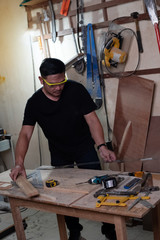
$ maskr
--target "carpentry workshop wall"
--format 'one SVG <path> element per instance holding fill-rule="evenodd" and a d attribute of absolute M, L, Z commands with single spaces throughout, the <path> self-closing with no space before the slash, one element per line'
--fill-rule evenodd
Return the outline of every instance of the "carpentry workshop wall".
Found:
<path fill-rule="evenodd" d="M 24 107 L 27 100 L 34 91 L 33 70 L 29 35 L 25 10 L 19 7 L 20 1 L 14 0 L 13 1 L 7 0 L 0 0 L 0 30 L 1 34 L 0 43 L 0 91 L 0 127 L 5 129 L 8 133 L 12 135 L 13 143 L 15 147 L 17 139 L 21 126 L 23 117 Z M 35 131 L 32 141 L 34 144 L 30 144 L 30 150 L 27 158 L 32 160 L 29 163 L 30 165 L 32 161 L 32 167 L 39 165 L 39 154 L 37 136 L 37 131 Z M 12 156 L 9 150 L 0 154 L 0 156 L 6 164 L 8 168 L 12 167 L 13 163 Z M 0 159 L 0 166 L 2 164 Z"/>
<path fill-rule="evenodd" d="M 38 78 L 39 74 L 39 66 L 42 60 L 46 57 L 56 57 L 64 61 L 67 66 L 67 77 L 82 83 L 87 87 L 87 67 L 83 72 L 83 60 L 80 65 L 77 62 L 80 52 L 78 48 L 77 33 L 77 9 L 76 1 L 71 1 L 69 9 L 68 16 L 60 15 L 62 4 L 62 0 L 53 0 L 53 7 L 56 26 L 56 35 L 54 33 L 51 19 L 53 16 L 48 5 L 48 1 L 36 0 L 26 1 L 25 6 L 18 6 L 23 0 L 0 0 L 0 28 L 1 32 L 0 45 L 0 54 L 1 52 L 0 67 L 0 127 L 6 129 L 12 136 L 14 147 L 15 147 L 22 122 L 24 109 L 27 100 L 41 85 Z M 92 0 L 84 0 L 83 17 L 83 25 L 86 26 L 90 23 L 92 24 L 97 55 L 99 61 L 102 47 L 102 41 L 109 28 L 113 31 L 128 28 L 135 32 L 127 34 L 128 43 L 125 37 L 123 44 L 128 47 L 128 52 L 127 61 L 124 68 L 118 68 L 119 69 L 126 72 L 135 72 L 136 81 L 139 83 L 141 79 L 136 80 L 138 76 L 145 78 L 140 86 L 146 83 L 146 79 L 152 80 L 155 85 L 154 95 L 150 97 L 148 105 L 152 102 L 154 103 L 149 108 L 147 114 L 147 119 L 151 116 L 156 118 L 155 124 L 159 124 L 160 118 L 160 108 L 159 104 L 160 98 L 160 70 L 159 66 L 160 58 L 156 37 L 153 25 L 146 12 L 143 0 L 124 1 Z M 128 121 L 133 119 L 128 119 L 124 112 L 120 120 L 124 119 L 124 124 L 118 124 L 117 107 L 118 106 L 117 99 L 121 99 L 121 84 L 123 80 L 119 80 L 120 76 L 112 75 L 104 66 L 102 67 L 105 87 L 104 91 L 106 99 L 107 115 L 104 106 L 104 99 L 102 107 L 96 110 L 104 128 L 106 141 L 112 140 L 112 131 L 119 131 L 121 140 Z M 33 168 L 41 164 L 50 164 L 50 160 L 48 148 L 48 144 L 41 130 L 36 126 L 26 158 L 25 163 L 27 167 Z M 135 20 L 133 16 L 134 12 L 139 12 L 139 24 L 142 41 L 143 52 L 139 54 L 138 47 L 135 36 L 136 32 L 136 27 Z M 130 98 L 132 93 L 128 92 L 125 106 L 128 105 L 127 114 L 131 112 L 140 115 L 135 110 L 128 108 L 132 105 L 137 106 L 144 96 L 140 98 Z M 5 160 L 7 166 L 11 168 L 12 162 L 8 151 L 2 156 Z M 148 132 L 149 120 L 147 121 L 145 130 L 144 149 Z M 123 128 L 119 129 L 114 127 L 115 122 Z M 83 43 L 80 30 L 80 47 Z M 141 89 L 135 84 L 135 92 Z M 107 125 L 107 120 L 106 115 L 108 118 L 111 130 Z M 138 122 L 136 126 L 140 127 L 142 123 Z M 56 41 L 52 42 L 55 35 Z M 126 88 L 130 91 L 132 88 Z M 110 137 L 107 136 L 110 131 Z M 110 24 L 114 20 L 112 26 Z M 122 64 L 118 63 L 118 67 Z"/>

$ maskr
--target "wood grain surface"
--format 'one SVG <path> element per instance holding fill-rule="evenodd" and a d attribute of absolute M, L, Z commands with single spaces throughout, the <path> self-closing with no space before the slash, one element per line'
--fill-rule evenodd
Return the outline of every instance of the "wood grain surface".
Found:
<path fill-rule="evenodd" d="M 119 84 L 117 98 L 114 126 L 113 133 L 114 136 L 113 141 L 113 145 L 116 152 L 118 152 L 119 147 L 121 143 L 124 132 L 128 122 L 131 121 L 132 125 L 132 134 L 126 149 L 124 149 L 123 160 L 126 160 L 125 167 L 125 171 L 137 171 L 141 169 L 141 162 L 137 162 L 138 159 L 143 158 L 145 149 L 146 143 L 151 112 L 152 107 L 152 103 L 154 88 L 154 82 L 137 76 L 130 76 L 119 80 Z M 114 164 L 110 165 L 111 169 L 118 170 Z M 130 163 L 127 162 L 130 161 Z"/>
<path fill-rule="evenodd" d="M 99 176 L 107 174 L 116 174 L 120 172 L 94 170 L 66 168 L 66 169 L 41 170 L 42 179 L 44 181 L 50 178 L 53 178 L 59 181 L 59 185 L 53 188 L 38 189 L 40 195 L 34 198 L 31 198 L 31 200 L 34 204 L 39 203 L 45 204 L 46 203 L 53 204 L 59 206 L 68 207 L 73 209 L 75 208 L 83 211 L 84 210 L 89 211 L 91 217 L 92 219 L 92 215 L 90 212 L 97 212 L 108 213 L 112 215 L 126 216 L 142 218 L 149 210 L 144 206 L 139 203 L 133 208 L 129 212 L 127 207 L 121 207 L 101 206 L 100 208 L 96 208 L 96 203 L 97 199 L 93 196 L 95 192 L 103 187 L 100 185 L 93 185 L 86 183 L 79 185 L 75 184 L 83 181 L 87 181 L 90 178 L 94 176 Z M 15 197 L 18 199 L 27 199 L 27 196 L 22 192 L 20 188 L 14 186 L 10 189 L 4 191 L 0 190 L 0 194 L 5 195 L 11 197 Z M 160 198 L 160 191 L 151 193 L 151 200 L 147 200 L 153 204 L 158 203 Z M 153 185 L 157 185 L 160 186 L 160 174 L 153 174 Z M 0 174 L 0 181 L 5 178 L 8 182 L 10 178 L 9 175 L 9 170 L 4 173 Z M 128 207 L 134 200 L 130 200 L 127 203 Z"/>

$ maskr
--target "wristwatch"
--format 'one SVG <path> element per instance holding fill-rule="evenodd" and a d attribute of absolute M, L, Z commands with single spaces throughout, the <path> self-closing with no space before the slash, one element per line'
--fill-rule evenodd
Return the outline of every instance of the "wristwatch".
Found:
<path fill-rule="evenodd" d="M 103 143 L 97 146 L 98 151 L 100 148 L 100 147 L 105 146 L 107 146 L 106 143 Z"/>

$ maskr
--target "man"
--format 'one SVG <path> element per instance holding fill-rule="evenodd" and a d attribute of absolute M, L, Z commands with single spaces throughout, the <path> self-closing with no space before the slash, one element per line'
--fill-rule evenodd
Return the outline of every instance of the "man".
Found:
<path fill-rule="evenodd" d="M 34 93 L 28 101 L 26 105 L 24 116 L 23 125 L 20 132 L 16 147 L 16 153 L 15 151 L 16 161 L 15 166 L 11 171 L 10 177 L 15 181 L 19 174 L 26 176 L 24 165 L 24 161 L 28 148 L 29 144 L 36 122 L 39 124 L 48 140 L 49 148 L 51 156 L 51 165 L 58 167 L 76 163 L 80 165 L 81 168 L 96 169 L 100 169 L 100 163 L 94 145 L 96 144 L 99 151 L 100 155 L 105 162 L 111 162 L 116 160 L 114 152 L 108 150 L 105 144 L 103 129 L 95 112 L 96 107 L 89 94 L 85 88 L 80 84 L 66 79 L 65 74 L 65 66 L 63 62 L 57 59 L 51 58 L 45 58 L 40 67 L 40 71 L 41 75 L 39 79 L 43 87 Z M 65 218 L 66 224 L 70 234 L 69 240 L 78 240 L 82 239 L 80 233 L 83 227 L 79 222 L 80 219 L 66 216 Z M 102 233 L 108 236 L 107 224 L 102 225 Z M 112 227 L 113 232 L 110 239 L 115 239 L 114 225 L 109 225 L 110 230 Z"/>

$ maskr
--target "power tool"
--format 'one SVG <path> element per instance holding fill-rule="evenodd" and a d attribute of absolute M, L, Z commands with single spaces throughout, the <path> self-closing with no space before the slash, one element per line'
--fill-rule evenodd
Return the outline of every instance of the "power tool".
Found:
<path fill-rule="evenodd" d="M 78 183 L 75 185 L 84 184 L 82 183 L 96 184 L 102 184 L 102 183 L 106 185 L 107 184 L 107 180 L 110 181 L 111 180 L 111 176 L 107 175 L 102 175 L 104 176 L 95 176 L 91 178 L 87 181 Z M 116 181 L 114 178 L 114 183 Z M 113 177 L 112 178 L 113 180 Z"/>
<path fill-rule="evenodd" d="M 102 184 L 102 181 L 110 177 L 109 175 L 104 175 L 102 176 L 95 176 L 91 178 L 87 181 L 78 183 L 75 185 L 84 184 L 82 183 L 96 184 Z"/>
<path fill-rule="evenodd" d="M 103 59 L 102 64 L 108 66 L 106 67 L 114 66 L 112 67 L 117 67 L 118 63 L 123 63 L 125 62 L 127 58 L 127 54 L 126 52 L 121 50 L 123 37 L 119 34 L 115 34 L 115 36 L 110 38 L 107 42 L 104 47 L 104 61 Z"/>

